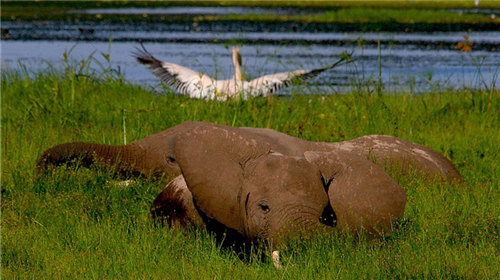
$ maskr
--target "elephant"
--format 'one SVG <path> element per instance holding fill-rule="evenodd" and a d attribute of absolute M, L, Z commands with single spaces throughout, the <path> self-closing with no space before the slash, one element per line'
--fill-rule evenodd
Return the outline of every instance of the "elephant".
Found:
<path fill-rule="evenodd" d="M 391 136 L 373 135 L 336 143 L 310 142 L 268 129 L 250 128 L 238 128 L 202 122 L 186 122 L 128 145 L 118 146 L 85 143 L 69 143 L 56 146 L 44 152 L 38 161 L 38 169 L 43 170 L 78 158 L 83 166 L 101 163 L 117 172 L 144 175 L 178 177 L 171 181 L 154 201 L 151 211 L 153 215 L 163 217 L 170 224 L 200 224 L 215 232 L 228 232 L 247 243 L 264 241 L 274 244 L 281 244 L 290 228 L 331 230 L 329 226 L 336 225 L 339 230 L 357 233 L 366 232 L 373 235 L 388 234 L 394 220 L 403 216 L 406 199 L 405 191 L 383 170 L 387 163 L 394 163 L 404 168 L 410 166 L 429 177 L 438 177 L 450 181 L 461 179 L 460 174 L 446 158 L 429 148 Z"/>
<path fill-rule="evenodd" d="M 150 176 L 157 178 L 165 177 L 172 178 L 180 174 L 180 170 L 176 160 L 176 152 L 173 145 L 178 135 L 197 126 L 222 126 L 210 123 L 186 121 L 178 125 L 126 145 L 113 145 L 79 142 L 60 144 L 46 150 L 39 158 L 37 162 L 37 171 L 42 172 L 55 166 L 78 161 L 79 165 L 88 167 L 94 164 L 100 164 L 116 172 L 123 174 Z M 395 165 L 405 170 L 412 168 L 429 178 L 439 178 L 446 181 L 462 181 L 460 174 L 449 160 L 437 152 L 427 147 L 395 137 L 386 135 L 369 135 L 342 142 L 315 142 L 307 141 L 270 129 L 241 127 L 240 130 L 259 135 L 273 146 L 273 151 L 292 156 L 302 156 L 307 151 L 315 151 L 328 152 L 336 150 L 344 150 L 368 158 L 376 164 L 385 168 L 389 165 Z"/>

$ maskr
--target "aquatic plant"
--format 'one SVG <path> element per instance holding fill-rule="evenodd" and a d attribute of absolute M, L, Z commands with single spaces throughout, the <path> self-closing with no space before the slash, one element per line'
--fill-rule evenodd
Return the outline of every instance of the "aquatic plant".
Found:
<path fill-rule="evenodd" d="M 463 35 L 463 37 L 465 41 L 461 41 L 457 43 L 456 48 L 457 49 L 463 52 L 470 52 L 472 49 L 472 45 L 473 45 L 472 41 L 469 40 L 469 36 L 467 35 Z"/>

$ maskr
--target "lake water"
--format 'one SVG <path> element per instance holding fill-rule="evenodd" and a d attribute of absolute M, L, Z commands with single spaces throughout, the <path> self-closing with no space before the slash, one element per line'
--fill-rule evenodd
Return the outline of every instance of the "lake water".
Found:
<path fill-rule="evenodd" d="M 231 25 L 220 23 L 209 24 L 119 23 L 85 22 L 75 23 L 52 21 L 24 22 L 2 21 L 2 30 L 8 30 L 1 43 L 2 69 L 19 69 L 20 63 L 35 71 L 44 70 L 48 65 L 63 67 L 63 53 L 69 52 L 71 60 L 77 62 L 92 55 L 98 62 L 93 66 L 99 68 L 99 63 L 109 65 L 102 54 L 110 54 L 110 67 L 121 71 L 132 82 L 145 84 L 160 90 L 159 81 L 146 69 L 134 60 L 132 53 L 142 41 L 149 52 L 162 60 L 179 64 L 205 73 L 214 77 L 223 79 L 232 75 L 230 48 L 235 44 L 240 46 L 246 77 L 250 78 L 269 73 L 286 71 L 304 68 L 308 69 L 325 66 L 336 61 L 342 51 L 354 52 L 355 63 L 327 71 L 298 88 L 294 88 L 295 92 L 314 93 L 342 92 L 352 85 L 367 84 L 371 89 L 380 77 L 386 91 L 411 90 L 417 92 L 432 89 L 497 87 L 500 70 L 500 31 L 446 32 L 428 32 L 422 33 L 388 32 L 365 33 L 359 32 L 334 32 L 335 28 L 321 32 L 302 27 L 285 29 L 274 24 L 256 24 Z M 133 9 L 127 13 L 148 13 L 179 14 L 186 13 L 186 8 L 177 8 L 177 10 Z M 463 35 L 468 35 L 473 44 L 472 52 L 464 53 L 453 48 L 459 42 L 464 41 Z M 258 8 L 254 9 L 240 8 L 240 13 L 268 13 L 267 9 Z M 224 14 L 229 10 L 198 8 L 206 14 Z M 86 10 L 85 13 L 126 13 L 118 9 L 108 10 Z M 288 9 L 279 12 L 290 14 L 300 13 L 300 10 Z"/>

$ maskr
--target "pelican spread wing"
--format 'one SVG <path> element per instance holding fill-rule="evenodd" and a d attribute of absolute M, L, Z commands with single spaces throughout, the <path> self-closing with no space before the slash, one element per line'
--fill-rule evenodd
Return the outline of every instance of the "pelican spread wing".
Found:
<path fill-rule="evenodd" d="M 346 63 L 350 59 L 350 55 L 344 53 L 339 60 L 333 64 L 326 67 L 309 70 L 305 70 L 301 69 L 293 71 L 271 74 L 262 76 L 254 79 L 249 82 L 249 87 L 252 92 L 268 94 L 272 94 L 276 92 L 285 87 L 291 86 L 293 82 L 297 80 L 303 80 L 314 77 L 327 70 Z"/>
<path fill-rule="evenodd" d="M 139 50 L 134 54 L 138 62 L 151 69 L 153 74 L 180 93 L 188 95 L 192 97 L 201 97 L 204 88 L 211 85 L 213 82 L 211 78 L 204 74 L 182 66 L 177 64 L 166 62 L 162 62 L 150 54 L 146 51 Z"/>

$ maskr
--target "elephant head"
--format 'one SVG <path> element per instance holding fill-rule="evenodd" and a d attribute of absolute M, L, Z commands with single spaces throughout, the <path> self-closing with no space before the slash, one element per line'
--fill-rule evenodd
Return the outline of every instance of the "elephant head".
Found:
<path fill-rule="evenodd" d="M 319 170 L 304 159 L 286 156 L 272 152 L 270 144 L 260 137 L 234 128 L 221 126 L 204 126 L 200 125 L 178 137 L 175 145 L 177 160 L 188 187 L 192 194 L 196 206 L 206 219 L 213 220 L 241 234 L 250 242 L 262 239 L 273 241 L 281 231 L 293 222 L 305 224 L 313 221 L 317 222 L 323 210 L 329 203 L 321 181 Z M 310 180 L 308 173 L 315 173 L 314 180 Z"/>
<path fill-rule="evenodd" d="M 260 136 L 235 128 L 214 125 L 209 127 L 200 125 L 178 137 L 175 146 L 177 160 L 187 186 L 192 195 L 194 206 L 206 222 L 214 221 L 243 236 L 247 242 L 264 240 L 277 244 L 292 230 L 323 228 L 322 219 L 326 210 L 332 207 L 340 229 L 348 229 L 355 232 L 365 229 L 368 233 L 376 233 L 389 230 L 393 220 L 402 216 L 405 203 L 405 193 L 383 170 L 366 159 L 343 152 L 324 153 L 320 152 L 308 152 L 302 157 L 284 155 L 273 151 L 270 143 Z"/>

